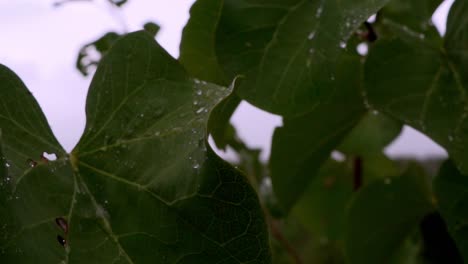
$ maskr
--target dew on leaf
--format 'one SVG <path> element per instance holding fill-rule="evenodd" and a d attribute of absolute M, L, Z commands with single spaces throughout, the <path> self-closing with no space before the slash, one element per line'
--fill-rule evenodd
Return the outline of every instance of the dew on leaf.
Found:
<path fill-rule="evenodd" d="M 357 52 L 361 55 L 364 56 L 368 54 L 368 44 L 364 42 L 359 44 L 358 44 L 356 48 Z"/>
<path fill-rule="evenodd" d="M 200 108 L 196 110 L 196 114 L 201 114 L 199 113 L 205 112 L 206 109 L 203 107 Z"/>
<path fill-rule="evenodd" d="M 321 15 L 323 11 L 323 7 L 321 6 L 317 9 L 316 14 L 316 18 L 319 18 Z"/>
<path fill-rule="evenodd" d="M 374 23 L 376 20 L 377 16 L 378 15 L 374 14 L 370 16 L 367 20 L 368 23 Z"/>
<path fill-rule="evenodd" d="M 46 152 L 43 152 L 42 157 L 48 160 L 49 161 L 53 161 L 57 160 L 57 155 L 54 153 L 50 153 L 50 154 Z"/>
<path fill-rule="evenodd" d="M 342 152 L 338 151 L 337 152 L 336 150 L 331 152 L 331 158 L 336 161 L 341 162 L 343 162 L 346 158 L 346 157 Z"/>

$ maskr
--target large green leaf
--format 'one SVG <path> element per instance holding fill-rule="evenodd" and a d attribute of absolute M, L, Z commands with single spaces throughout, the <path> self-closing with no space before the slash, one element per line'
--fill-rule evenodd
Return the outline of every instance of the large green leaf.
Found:
<path fill-rule="evenodd" d="M 372 183 L 361 190 L 350 205 L 346 223 L 346 240 L 345 248 L 347 257 L 350 264 L 383 263 L 391 263 L 392 258 L 397 257 L 400 247 L 407 237 L 417 228 L 419 223 L 425 215 L 434 209 L 432 203 L 427 178 L 421 170 L 415 167 L 410 167 L 410 169 L 400 177 L 392 179 L 387 179 Z"/>
<path fill-rule="evenodd" d="M 384 5 L 387 0 L 321 1 L 295 0 L 280 1 L 276 0 L 265 1 L 257 0 L 225 0 L 217 30 L 216 47 L 218 60 L 227 76 L 231 78 L 239 74 L 245 75 L 246 79 L 239 88 L 238 93 L 242 98 L 261 108 L 274 113 L 286 115 L 298 115 L 308 112 L 324 100 L 329 99 L 336 89 L 341 92 L 341 87 L 335 83 L 336 63 L 350 36 L 360 24 Z"/>
<path fill-rule="evenodd" d="M 49 131 L 37 105 L 22 84 L 14 74 L 2 67 L 0 82 L 2 86 L 2 113 L 10 113 L 0 122 L 8 167 L 7 179 L 2 178 L 0 197 L 0 263 L 145 263 L 271 263 L 266 228 L 256 194 L 239 171 L 218 158 L 206 143 L 206 128 L 210 112 L 217 103 L 230 93 L 228 89 L 209 84 L 196 83 L 187 76 L 183 68 L 160 47 L 148 33 L 140 32 L 130 34 L 117 42 L 101 62 L 91 85 L 86 106 L 87 122 L 84 134 L 77 146 L 69 156 L 65 155 Z M 38 155 L 43 151 L 58 153 L 57 161 L 41 162 L 31 169 L 24 159 Z M 24 138 L 15 138 L 19 131 Z"/>
<path fill-rule="evenodd" d="M 443 165 L 434 183 L 434 189 L 440 210 L 447 224 L 450 233 L 454 239 L 461 254 L 466 262 L 468 261 L 468 181 L 468 177 L 460 173 L 452 162 L 446 162 Z"/>
<path fill-rule="evenodd" d="M 439 45 L 440 41 L 434 41 L 416 36 L 401 26 L 401 36 L 405 35 L 405 38 L 396 38 L 389 40 L 384 40 L 374 46 L 366 63 L 365 76 L 366 89 L 370 102 L 374 107 L 399 119 L 421 131 L 446 148 L 462 172 L 468 173 L 468 156 L 466 150 L 468 143 L 468 97 L 467 93 L 468 85 L 468 76 L 466 72 L 468 65 L 468 5 L 466 1 L 458 0 L 454 4 L 448 17 L 447 30 L 443 45 Z"/>
<path fill-rule="evenodd" d="M 361 63 L 358 57 L 352 56 L 342 60 L 337 75 L 336 82 L 341 84 L 342 88 L 340 92 L 335 93 L 331 100 L 321 104 L 308 114 L 293 118 L 284 118 L 282 127 L 276 129 L 273 138 L 270 166 L 274 190 L 284 210 L 289 210 L 302 194 L 321 166 L 324 161 L 328 159 L 332 150 L 337 147 L 367 111 L 363 102 L 361 87 Z"/>

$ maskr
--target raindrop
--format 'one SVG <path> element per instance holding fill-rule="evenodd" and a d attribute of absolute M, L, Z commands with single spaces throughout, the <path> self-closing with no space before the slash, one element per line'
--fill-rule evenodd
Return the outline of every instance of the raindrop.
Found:
<path fill-rule="evenodd" d="M 50 161 L 54 161 L 57 160 L 57 155 L 54 153 L 48 154 L 50 153 L 44 152 L 43 151 L 42 157 L 43 157 L 48 160 Z"/>
<path fill-rule="evenodd" d="M 196 105 L 198 105 L 200 103 L 196 100 L 194 100 L 193 104 Z"/>
<path fill-rule="evenodd" d="M 342 152 L 338 151 L 332 151 L 331 156 L 331 158 L 335 160 L 335 161 L 342 162 L 346 159 L 346 157 Z"/>
<path fill-rule="evenodd" d="M 340 48 L 342 48 L 342 49 L 346 48 L 347 45 L 346 42 L 342 41 L 339 43 Z"/>
<path fill-rule="evenodd" d="M 421 40 L 425 39 L 425 35 L 423 34 L 419 34 L 418 36 Z"/>
<path fill-rule="evenodd" d="M 196 114 L 199 114 L 205 111 L 206 109 L 203 107 L 199 108 L 196 112 Z"/>
<path fill-rule="evenodd" d="M 367 21 L 369 23 L 374 23 L 375 22 L 377 17 L 376 14 L 374 14 L 368 18 Z"/>
<path fill-rule="evenodd" d="M 321 6 L 317 9 L 316 14 L 316 18 L 319 18 L 321 15 L 323 11 L 323 7 Z"/>
<path fill-rule="evenodd" d="M 194 170 L 195 169 L 199 169 L 200 167 L 201 166 L 197 163 L 193 165 Z"/>
<path fill-rule="evenodd" d="M 449 141 L 452 142 L 453 142 L 454 139 L 452 135 L 449 135 L 448 138 Z"/>
<path fill-rule="evenodd" d="M 198 95 L 202 95 L 202 90 L 197 90 L 196 93 Z"/>
<path fill-rule="evenodd" d="M 153 134 L 156 136 L 160 136 L 160 131 L 157 131 Z"/>
<path fill-rule="evenodd" d="M 194 81 L 197 85 L 198 84 L 201 82 L 197 79 L 194 79 Z"/>
<path fill-rule="evenodd" d="M 58 235 L 57 235 L 57 239 L 60 244 L 65 247 L 66 245 L 66 241 L 62 236 Z"/>
<path fill-rule="evenodd" d="M 56 224 L 62 229 L 64 233 L 68 233 L 68 225 L 67 221 L 63 218 L 61 217 L 59 217 L 55 219 Z"/>
<path fill-rule="evenodd" d="M 357 52 L 361 55 L 364 56 L 368 54 L 368 47 L 367 43 L 363 43 L 365 42 L 358 44 L 356 48 Z"/>
<path fill-rule="evenodd" d="M 312 48 L 310 50 L 309 48 L 309 53 L 312 54 L 316 51 Z"/>
<path fill-rule="evenodd" d="M 311 40 L 315 37 L 315 31 L 313 31 L 308 35 L 308 39 Z"/>
<path fill-rule="evenodd" d="M 6 161 L 5 165 L 8 169 L 11 165 L 7 162 Z"/>

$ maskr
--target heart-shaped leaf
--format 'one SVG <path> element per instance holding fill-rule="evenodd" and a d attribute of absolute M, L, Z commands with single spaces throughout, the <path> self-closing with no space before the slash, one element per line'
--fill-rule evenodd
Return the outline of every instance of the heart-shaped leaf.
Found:
<path fill-rule="evenodd" d="M 207 144 L 206 129 L 209 115 L 215 105 L 230 93 L 230 89 L 191 80 L 180 65 L 163 50 L 147 32 L 136 32 L 118 40 L 101 62 L 90 88 L 86 105 L 87 123 L 83 137 L 70 155 L 65 154 L 53 136 L 35 101 L 15 75 L 4 67 L 0 68 L 1 102 L 0 128 L 3 132 L 3 145 L 8 171 L 7 175 L 3 175 L 0 196 L 0 259 L 2 263 L 127 263 L 271 263 L 265 222 L 255 193 L 241 173 L 217 157 Z M 58 157 L 56 161 L 36 160 L 33 168 L 28 165 L 27 159 L 39 158 L 43 152 L 56 153 Z"/>

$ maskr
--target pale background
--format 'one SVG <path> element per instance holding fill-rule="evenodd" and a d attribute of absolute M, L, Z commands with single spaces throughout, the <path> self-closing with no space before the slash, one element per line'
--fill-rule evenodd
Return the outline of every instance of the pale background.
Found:
<path fill-rule="evenodd" d="M 85 123 L 85 114 L 84 109 L 87 89 L 91 79 L 82 77 L 75 67 L 75 62 L 78 51 L 81 46 L 102 36 L 105 32 L 112 31 L 121 32 L 139 30 L 145 22 L 154 21 L 162 27 L 156 39 L 172 56 L 177 57 L 182 29 L 189 17 L 188 11 L 194 0 L 131 0 L 122 8 L 113 8 L 104 0 L 86 1 L 66 4 L 58 8 L 53 6 L 54 0 L 0 0 L 0 62 L 15 71 L 22 79 L 34 95 L 45 113 L 53 131 L 66 150 L 70 151 L 77 142 L 82 133 Z M 249 146 L 263 148 L 262 159 L 268 159 L 272 134 L 275 127 L 282 124 L 281 118 L 259 110 L 243 102 L 231 120 L 236 126 L 240 136 Z M 432 156 L 447 156 L 445 150 L 420 133 L 406 126 L 399 138 L 384 151 L 392 157 L 401 156 L 409 156 L 420 159 Z M 441 33 L 445 33 L 445 23 L 448 10 L 453 1 L 445 0 L 434 15 L 433 20 Z"/>

